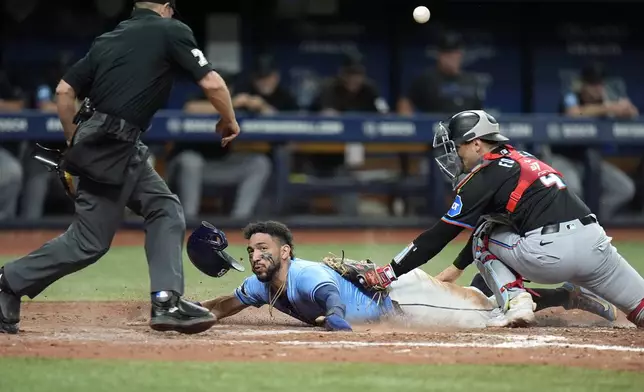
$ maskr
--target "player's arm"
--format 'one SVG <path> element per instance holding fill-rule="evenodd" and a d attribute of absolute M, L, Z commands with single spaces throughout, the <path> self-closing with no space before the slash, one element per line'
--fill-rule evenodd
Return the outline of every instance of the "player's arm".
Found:
<path fill-rule="evenodd" d="M 209 300 L 202 302 L 200 305 L 208 309 L 215 315 L 218 320 L 231 316 L 238 313 L 249 306 L 243 303 L 233 294 L 219 297 Z"/>
<path fill-rule="evenodd" d="M 327 270 L 309 267 L 303 271 L 297 280 L 298 290 L 299 295 L 318 305 L 322 310 L 323 323 L 326 329 L 332 331 L 352 331 L 350 324 L 345 319 L 346 306 L 342 300 L 339 289 Z"/>
<path fill-rule="evenodd" d="M 258 308 L 266 304 L 266 290 L 263 284 L 254 276 L 250 276 L 244 280 L 242 284 L 234 291 L 232 295 L 217 297 L 213 299 L 201 302 L 200 304 L 212 311 L 215 316 L 219 319 L 231 316 L 248 307 L 253 306 Z"/>
<path fill-rule="evenodd" d="M 481 216 L 489 205 L 496 191 L 494 178 L 503 178 L 495 167 L 480 166 L 462 180 L 457 189 L 457 194 L 450 210 L 430 229 L 422 233 L 395 257 L 389 265 L 378 269 L 378 273 L 385 287 L 400 276 L 424 264 L 435 256 L 464 229 L 473 229 Z"/>
<path fill-rule="evenodd" d="M 426 75 L 418 75 L 412 82 L 405 96 L 399 98 L 397 105 L 397 112 L 401 115 L 413 115 L 416 110 L 417 104 L 423 100 L 423 97 L 427 95 L 426 89 L 428 82 Z"/>
<path fill-rule="evenodd" d="M 577 97 L 574 93 L 569 93 L 564 96 L 563 101 L 566 115 L 573 117 L 583 116 L 594 117 L 607 116 L 610 112 L 610 106 L 604 103 L 596 104 L 581 104 Z"/>
<path fill-rule="evenodd" d="M 93 80 L 93 70 L 90 56 L 91 50 L 88 54 L 73 65 L 66 73 L 60 81 L 56 89 L 56 104 L 58 115 L 62 125 L 65 139 L 70 144 L 77 127 L 74 123 L 74 118 L 77 111 L 76 100 L 81 91 L 85 91 L 90 87 Z"/>
<path fill-rule="evenodd" d="M 433 258 L 444 249 L 444 247 L 463 231 L 463 227 L 450 224 L 440 219 L 429 229 L 422 233 L 412 241 L 409 245 L 393 258 L 392 262 L 385 268 L 389 267 L 393 273 L 394 279 L 424 264 Z"/>
<path fill-rule="evenodd" d="M 203 53 L 198 47 L 192 31 L 189 27 L 182 23 L 176 21 L 172 21 L 171 27 L 167 29 L 168 38 L 168 51 L 173 62 L 185 71 L 197 82 L 204 92 L 207 98 L 220 115 L 222 120 L 232 122 L 236 119 L 230 95 L 230 92 L 223 78 L 212 68 L 212 64 L 208 61 Z"/>
<path fill-rule="evenodd" d="M 346 306 L 342 302 L 338 288 L 334 285 L 330 284 L 326 284 L 316 290 L 314 296 L 315 301 L 324 311 L 324 324 L 325 328 L 331 331 L 351 331 L 352 329 L 349 323 L 345 319 Z"/>
<path fill-rule="evenodd" d="M 463 248 L 453 263 L 436 276 L 436 280 L 437 279 L 441 281 L 453 283 L 462 276 L 463 272 L 469 265 L 473 263 L 473 251 L 472 253 L 473 236 L 471 235 L 467 243 Z"/>
<path fill-rule="evenodd" d="M 320 113 L 328 114 L 332 114 L 337 113 L 337 100 L 334 93 L 333 83 L 331 81 L 327 81 L 327 82 L 323 84 L 319 94 L 316 98 L 316 106 L 319 106 Z"/>

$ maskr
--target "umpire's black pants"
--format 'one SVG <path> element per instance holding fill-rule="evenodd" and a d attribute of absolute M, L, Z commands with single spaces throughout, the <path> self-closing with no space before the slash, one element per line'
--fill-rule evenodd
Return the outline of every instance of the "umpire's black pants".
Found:
<path fill-rule="evenodd" d="M 139 141 L 137 154 L 128 167 L 128 175 L 123 187 L 107 186 L 82 178 L 78 182 L 74 221 L 64 234 L 46 243 L 40 248 L 22 258 L 4 265 L 5 277 L 10 288 L 19 296 L 26 295 L 33 299 L 50 285 L 62 277 L 80 270 L 98 261 L 109 249 L 114 236 L 122 221 L 125 205 L 145 219 L 145 249 L 149 267 L 151 292 L 171 290 L 183 296 L 184 284 L 182 257 L 185 229 L 185 221 L 182 207 L 176 195 L 171 193 L 166 183 L 147 161 L 147 148 Z"/>

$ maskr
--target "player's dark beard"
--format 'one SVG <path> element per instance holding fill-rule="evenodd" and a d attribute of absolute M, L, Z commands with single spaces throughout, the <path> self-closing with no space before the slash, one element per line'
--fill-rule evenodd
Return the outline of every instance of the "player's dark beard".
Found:
<path fill-rule="evenodd" d="M 263 252 L 261 257 L 269 263 L 268 267 L 267 267 L 265 272 L 261 275 L 256 275 L 259 281 L 265 283 L 271 281 L 274 275 L 278 270 L 280 266 L 280 262 L 276 262 L 273 256 L 268 252 Z"/>

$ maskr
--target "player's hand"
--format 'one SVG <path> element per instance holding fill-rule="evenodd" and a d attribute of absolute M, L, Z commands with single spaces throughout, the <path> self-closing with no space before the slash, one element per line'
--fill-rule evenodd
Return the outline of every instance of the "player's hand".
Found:
<path fill-rule="evenodd" d="M 266 104 L 264 99 L 260 96 L 259 96 L 253 95 L 255 96 L 250 96 L 247 102 L 247 107 L 252 110 L 257 111 L 261 111 L 262 109 Z"/>
<path fill-rule="evenodd" d="M 393 282 L 398 279 L 397 278 L 390 264 L 385 266 L 376 268 L 376 270 L 379 280 L 379 284 L 385 288 L 389 286 Z"/>
<path fill-rule="evenodd" d="M 222 136 L 221 146 L 224 147 L 239 135 L 240 131 L 239 125 L 235 119 L 231 120 L 221 119 L 217 122 L 216 129 L 216 133 Z"/>
<path fill-rule="evenodd" d="M 634 116 L 634 111 L 632 105 L 629 100 L 623 98 L 616 101 L 607 104 L 607 108 L 610 115 L 620 118 L 626 118 Z"/>
<path fill-rule="evenodd" d="M 444 270 L 435 277 L 439 281 L 452 283 L 456 281 L 463 274 L 463 270 L 458 269 L 458 268 L 453 265 L 450 265 Z"/>
<path fill-rule="evenodd" d="M 327 330 L 332 331 L 352 331 L 351 327 L 346 320 L 335 314 L 330 315 L 325 317 L 324 321 L 324 325 Z"/>
<path fill-rule="evenodd" d="M 246 107 L 248 104 L 250 97 L 250 95 L 245 93 L 241 93 L 237 95 L 232 99 L 233 107 L 238 108 Z"/>

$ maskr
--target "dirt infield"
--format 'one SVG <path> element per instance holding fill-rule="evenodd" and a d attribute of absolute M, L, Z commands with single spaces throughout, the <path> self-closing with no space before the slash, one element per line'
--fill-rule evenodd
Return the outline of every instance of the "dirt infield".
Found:
<path fill-rule="evenodd" d="M 24 303 L 20 335 L 0 335 L 0 356 L 26 356 L 68 358 L 105 358 L 167 360 L 227 361 L 358 362 L 473 364 L 545 364 L 638 371 L 644 371 L 644 330 L 636 330 L 622 317 L 612 326 L 595 316 L 579 311 L 547 310 L 539 313 L 539 326 L 528 329 L 444 330 L 418 331 L 390 325 L 355 326 L 355 333 L 330 333 L 321 329 L 308 327 L 275 311 L 276 319 L 271 320 L 267 309 L 250 309 L 222 322 L 203 334 L 189 336 L 151 331 L 147 326 L 149 304 L 130 302 L 93 302 L 63 303 L 30 301 Z M 333 231 L 326 232 L 307 231 L 295 233 L 297 243 L 383 242 L 402 243 L 414 238 L 418 231 L 371 231 L 365 232 Z M 31 250 L 60 233 L 56 232 L 0 232 L 0 248 L 4 253 L 17 254 Z M 141 245 L 143 236 L 141 232 L 122 232 L 117 237 L 113 245 Z M 642 238 L 640 232 L 615 231 L 608 233 L 618 240 L 636 240 Z M 231 243 L 241 242 L 241 236 L 231 236 Z"/>
<path fill-rule="evenodd" d="M 19 335 L 0 335 L 0 355 L 66 358 L 144 359 L 149 360 L 244 361 L 351 362 L 473 364 L 546 364 L 637 371 L 644 371 L 644 331 L 606 326 L 594 316 L 578 312 L 545 312 L 540 317 L 541 326 L 529 329 L 499 329 L 451 331 L 416 331 L 384 325 L 356 326 L 354 333 L 332 333 L 303 325 L 280 314 L 275 314 L 275 320 L 271 320 L 266 309 L 250 309 L 219 324 L 203 334 L 187 336 L 174 333 L 156 333 L 147 327 L 148 303 L 53 303 L 29 302 L 24 305 L 24 317 Z"/>

